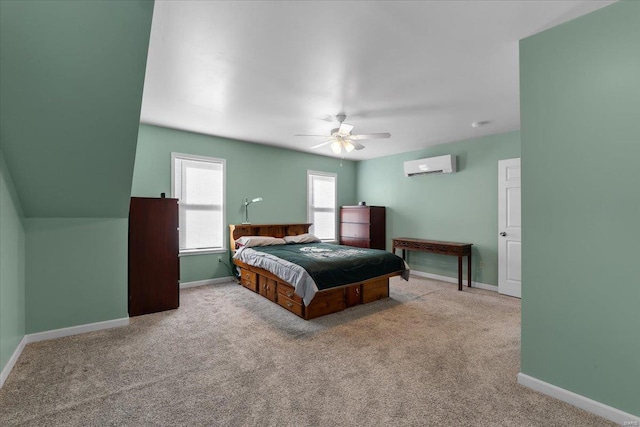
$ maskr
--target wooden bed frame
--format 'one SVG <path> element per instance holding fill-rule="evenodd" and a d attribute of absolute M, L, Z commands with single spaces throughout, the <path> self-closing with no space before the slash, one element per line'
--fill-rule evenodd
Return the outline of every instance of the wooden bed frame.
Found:
<path fill-rule="evenodd" d="M 234 264 L 240 268 L 240 284 L 245 287 L 257 293 L 306 320 L 337 312 L 356 305 L 372 302 L 389 296 L 389 277 L 401 275 L 401 271 L 360 282 L 324 290 L 318 291 L 308 306 L 304 305 L 302 298 L 295 294 L 293 286 L 282 279 L 266 270 L 248 265 L 238 260 L 233 260 Z M 236 249 L 235 241 L 242 236 L 265 236 L 282 237 L 307 233 L 311 224 L 251 224 L 229 225 L 230 247 L 232 254 Z"/>

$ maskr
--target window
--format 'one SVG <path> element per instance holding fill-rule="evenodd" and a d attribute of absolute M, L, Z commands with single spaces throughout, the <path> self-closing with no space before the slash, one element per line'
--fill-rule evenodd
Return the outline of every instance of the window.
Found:
<path fill-rule="evenodd" d="M 323 241 L 336 241 L 336 185 L 337 179 L 336 174 L 308 171 L 308 220 L 312 225 L 310 231 Z"/>
<path fill-rule="evenodd" d="M 214 252 L 226 250 L 224 235 L 225 175 L 225 160 L 213 158 L 172 153 L 172 195 L 179 200 L 179 246 L 181 254 L 210 252 Z"/>

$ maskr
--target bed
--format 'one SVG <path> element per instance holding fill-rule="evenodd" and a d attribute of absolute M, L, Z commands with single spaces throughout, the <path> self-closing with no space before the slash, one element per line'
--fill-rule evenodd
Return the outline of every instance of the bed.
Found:
<path fill-rule="evenodd" d="M 389 296 L 389 277 L 400 275 L 407 280 L 410 271 L 402 258 L 385 251 L 327 244 L 316 241 L 308 232 L 311 223 L 296 224 L 253 224 L 229 225 L 230 247 L 233 254 L 233 263 L 239 268 L 241 285 L 259 294 L 298 316 L 307 320 L 343 310 L 347 308 L 380 300 Z"/>

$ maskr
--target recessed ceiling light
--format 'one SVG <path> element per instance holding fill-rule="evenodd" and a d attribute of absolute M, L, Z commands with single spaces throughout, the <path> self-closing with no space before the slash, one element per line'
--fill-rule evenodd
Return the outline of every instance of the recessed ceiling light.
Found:
<path fill-rule="evenodd" d="M 490 121 L 476 121 L 478 122 L 474 122 L 471 124 L 473 128 L 477 128 L 481 127 L 490 123 Z"/>

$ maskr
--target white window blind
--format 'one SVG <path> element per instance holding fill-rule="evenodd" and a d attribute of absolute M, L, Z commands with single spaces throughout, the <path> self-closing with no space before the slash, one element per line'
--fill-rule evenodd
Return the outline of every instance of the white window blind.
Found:
<path fill-rule="evenodd" d="M 179 240 L 180 252 L 212 250 L 224 250 L 224 194 L 225 160 L 219 159 L 182 155 L 173 153 L 173 196 L 179 200 L 179 221 L 180 225 Z"/>
<path fill-rule="evenodd" d="M 312 225 L 310 231 L 319 238 L 324 241 L 336 241 L 336 175 L 327 173 L 308 171 L 308 220 Z"/>

